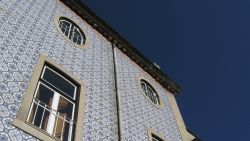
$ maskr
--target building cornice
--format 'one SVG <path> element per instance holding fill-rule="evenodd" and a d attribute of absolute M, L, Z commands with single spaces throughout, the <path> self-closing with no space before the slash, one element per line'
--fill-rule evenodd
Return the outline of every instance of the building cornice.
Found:
<path fill-rule="evenodd" d="M 175 83 L 171 78 L 164 73 L 158 68 L 148 59 L 134 47 L 119 34 L 110 26 L 106 23 L 92 11 L 85 5 L 79 0 L 59 0 L 62 2 L 79 16 L 95 29 L 100 33 L 109 41 L 113 44 L 137 64 L 144 70 L 149 74 L 164 87 L 168 90 L 174 95 L 177 95 L 180 91 L 180 86 Z"/>

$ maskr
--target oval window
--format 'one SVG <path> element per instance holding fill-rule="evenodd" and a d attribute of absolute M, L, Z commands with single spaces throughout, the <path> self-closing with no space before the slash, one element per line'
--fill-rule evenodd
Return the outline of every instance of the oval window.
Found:
<path fill-rule="evenodd" d="M 59 20 L 59 26 L 64 35 L 73 42 L 78 45 L 84 45 L 84 44 L 86 40 L 86 38 L 84 34 L 81 29 L 80 29 L 78 25 L 76 25 L 73 21 L 69 19 L 64 17 L 60 17 Z"/>
<path fill-rule="evenodd" d="M 158 106 L 162 105 L 161 104 L 159 96 L 154 88 L 146 81 L 142 79 L 141 78 L 140 83 L 141 87 L 144 93 L 149 100 L 153 103 Z"/>

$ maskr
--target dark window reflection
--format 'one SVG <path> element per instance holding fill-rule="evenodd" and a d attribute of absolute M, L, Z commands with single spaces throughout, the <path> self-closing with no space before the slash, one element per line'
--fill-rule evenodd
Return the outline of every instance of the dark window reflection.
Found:
<path fill-rule="evenodd" d="M 67 122 L 65 122 L 64 125 L 63 139 L 63 141 L 68 141 L 69 132 L 70 124 Z"/>
<path fill-rule="evenodd" d="M 34 122 L 34 126 L 35 125 L 39 127 L 41 123 L 43 115 L 43 108 L 39 106 L 38 106 L 35 118 Z"/>
<path fill-rule="evenodd" d="M 58 111 L 59 113 L 64 115 L 69 119 L 73 118 L 72 117 L 73 108 L 73 104 L 64 98 L 62 97 L 61 96 L 59 100 Z"/>
<path fill-rule="evenodd" d="M 152 141 L 165 141 L 160 138 L 154 135 L 152 135 Z"/>
<path fill-rule="evenodd" d="M 72 98 L 74 98 L 74 95 L 75 89 L 74 85 L 73 85 L 63 78 L 54 72 L 47 68 L 46 67 L 43 77 L 44 81 L 45 80 L 63 92 Z"/>
<path fill-rule="evenodd" d="M 51 107 L 52 102 L 54 94 L 54 92 L 42 84 L 40 84 L 38 90 L 36 97 L 36 99 L 37 99 L 43 103 L 40 104 L 45 104 L 50 107 Z"/>

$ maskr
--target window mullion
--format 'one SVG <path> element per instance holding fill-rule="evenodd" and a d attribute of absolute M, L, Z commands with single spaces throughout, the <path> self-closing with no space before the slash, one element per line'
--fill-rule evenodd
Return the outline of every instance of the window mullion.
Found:
<path fill-rule="evenodd" d="M 33 125 L 35 120 L 38 107 L 38 103 L 36 103 L 36 108 L 33 118 L 32 123 Z M 33 100 L 33 106 L 34 106 L 34 98 Z M 39 102 L 39 101 L 38 100 L 38 102 Z M 32 108 L 33 108 L 33 107 L 32 107 Z"/>
<path fill-rule="evenodd" d="M 149 96 L 150 95 L 148 91 L 148 85 L 144 83 L 145 85 L 145 93 Z"/>
<path fill-rule="evenodd" d="M 43 108 L 43 112 L 41 121 L 39 127 L 40 129 L 41 127 L 43 122 L 45 110 L 46 110 L 46 104 Z"/>
<path fill-rule="evenodd" d="M 74 26 L 70 23 L 69 33 L 68 37 L 71 41 L 73 39 L 71 38 L 73 33 Z"/>

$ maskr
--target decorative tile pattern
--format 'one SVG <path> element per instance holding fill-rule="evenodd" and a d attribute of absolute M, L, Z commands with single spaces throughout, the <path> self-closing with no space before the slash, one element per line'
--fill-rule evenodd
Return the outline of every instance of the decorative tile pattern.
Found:
<path fill-rule="evenodd" d="M 171 141 L 180 141 L 182 140 L 180 132 L 172 110 L 169 102 L 167 96 L 170 93 L 165 89 L 149 75 L 133 62 L 119 50 L 116 49 L 116 63 L 117 69 L 118 89 L 120 97 L 121 121 L 122 133 L 122 137 L 124 141 L 129 141 L 133 140 L 140 141 L 144 141 L 148 140 L 147 128 L 152 128 L 154 131 L 164 135 L 166 139 L 168 139 Z M 147 79 L 149 83 L 153 85 L 163 102 L 163 109 L 158 109 L 147 100 L 142 93 L 138 80 L 142 76 Z"/>
<path fill-rule="evenodd" d="M 36 141 L 37 139 L 12 126 L 13 120 L 17 114 L 21 103 L 37 61 L 40 54 L 44 54 L 64 67 L 73 74 L 84 81 L 86 85 L 85 116 L 84 118 L 83 141 L 118 141 L 116 101 L 114 90 L 114 77 L 112 48 L 110 43 L 90 26 L 82 20 L 61 3 L 56 0 L 0 0 L 0 141 L 21 141 L 25 140 L 32 141 Z M 121 118 L 122 134 L 123 140 L 130 141 L 143 141 L 148 140 L 147 133 L 147 128 L 151 128 L 163 134 L 171 141 L 181 141 L 180 133 L 166 95 L 168 92 L 146 73 L 119 51 L 117 50 L 116 60 L 119 92 L 121 100 Z M 54 23 L 54 17 L 59 14 L 69 17 L 79 25 L 89 40 L 89 47 L 85 49 L 76 48 L 70 43 L 65 40 L 63 36 L 56 29 Z M 136 81 L 141 74 L 145 77 L 156 87 L 157 91 L 164 102 L 164 107 L 162 110 L 155 107 L 144 98 Z"/>
<path fill-rule="evenodd" d="M 77 16 L 61 3 L 57 0 L 0 0 L 0 141 L 36 141 L 37 139 L 12 126 L 12 122 L 18 112 L 21 103 L 37 61 L 40 54 L 44 54 L 64 67 L 74 75 L 84 81 L 86 86 L 86 99 L 83 135 L 83 141 L 96 141 L 101 140 L 118 141 L 117 128 L 116 105 L 114 89 L 113 57 L 111 44 L 105 38 Z M 57 30 L 54 23 L 54 17 L 59 14 L 69 17 L 79 25 L 89 40 L 89 47 L 84 49 L 76 48 L 63 37 Z"/>

